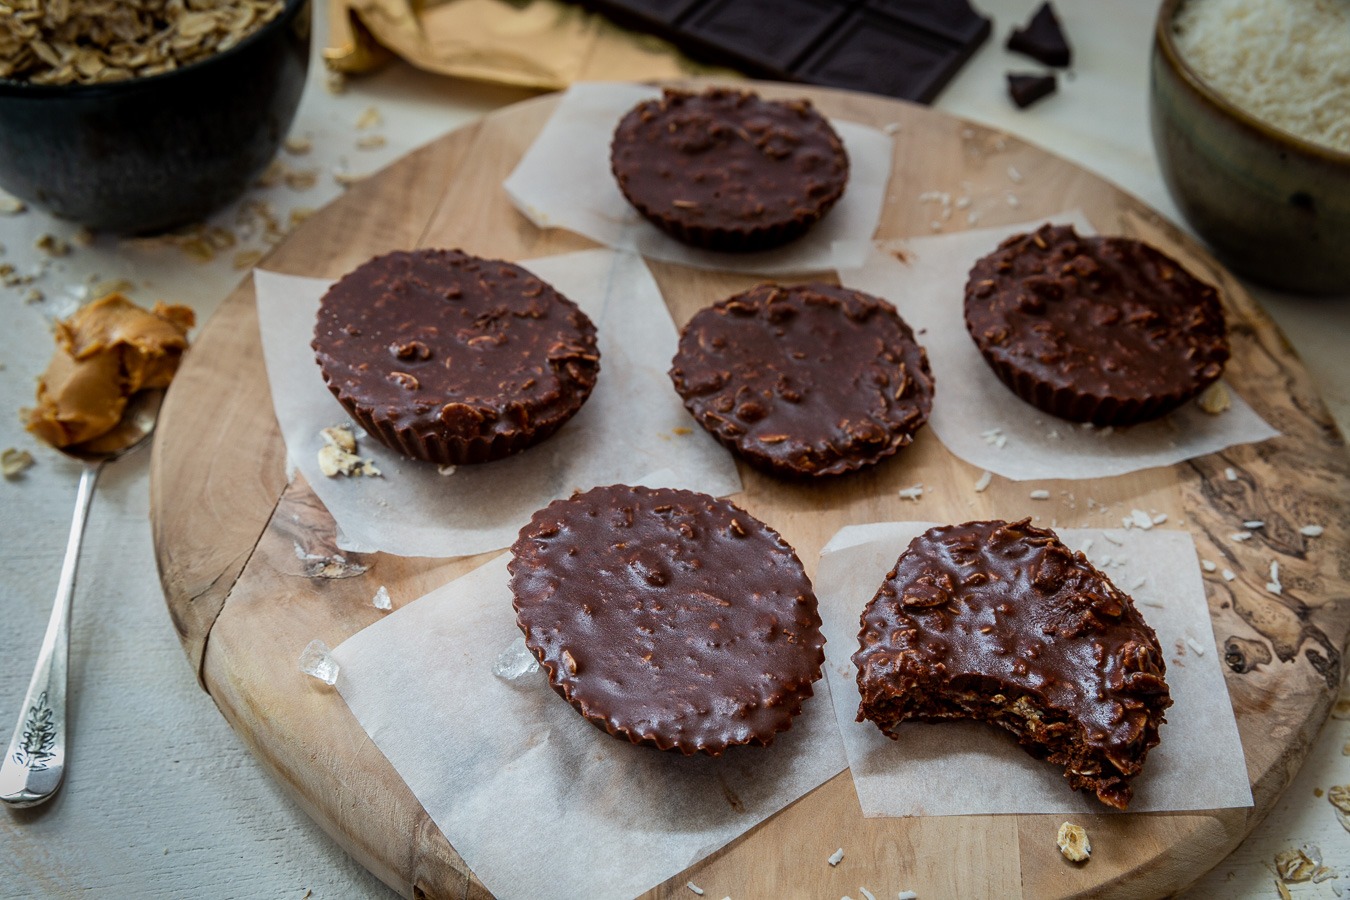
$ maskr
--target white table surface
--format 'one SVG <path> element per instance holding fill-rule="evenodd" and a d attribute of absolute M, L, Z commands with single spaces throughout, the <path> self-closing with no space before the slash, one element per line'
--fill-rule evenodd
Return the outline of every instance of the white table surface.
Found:
<path fill-rule="evenodd" d="M 141 452 L 104 471 L 86 535 L 72 627 L 70 764 L 65 787 L 54 801 L 38 810 L 0 813 L 0 897 L 89 894 L 106 897 L 390 897 L 391 892 L 344 854 L 262 771 L 196 683 L 169 621 L 156 573 L 148 523 L 148 453 Z M 237 251 L 262 246 L 256 239 L 225 251 L 211 263 L 194 262 L 175 247 L 99 238 L 53 264 L 35 284 L 47 299 L 25 304 L 28 288 L 0 288 L 6 324 L 0 354 L 0 446 L 30 449 L 38 463 L 21 478 L 0 483 L 0 605 L 5 620 L 0 679 L 0 741 L 16 718 L 54 593 L 78 478 L 77 466 L 27 436 L 13 411 L 32 403 L 34 383 L 50 352 L 49 322 L 74 310 L 89 280 L 127 278 L 142 304 L 161 299 L 191 304 L 203 321 L 243 275 L 231 265 Z M 994 35 L 939 99 L 936 107 L 985 122 L 1040 144 L 1111 179 L 1174 220 L 1180 219 L 1162 184 L 1148 137 L 1146 68 L 1155 3 L 1056 0 L 1079 62 L 1057 94 L 1025 112 L 1013 109 L 1004 90 L 1004 72 L 1035 67 L 1001 49 L 1011 25 L 1025 21 L 1040 0 L 975 0 L 995 21 Z M 341 193 L 332 170 L 365 173 L 490 110 L 526 97 L 526 92 L 449 81 L 397 64 L 333 96 L 315 68 L 293 132 L 314 141 L 308 156 L 281 156 L 290 168 L 318 170 L 318 185 L 300 192 L 284 186 L 251 191 L 285 216 L 292 207 L 317 208 Z M 1350 887 L 1350 837 L 1315 790 L 1350 781 L 1350 759 L 1340 751 L 1350 737 L 1350 722 L 1332 719 L 1281 802 L 1251 837 L 1188 893 L 1188 897 L 1272 897 L 1274 853 L 1307 842 L 1317 844 L 1340 879 L 1291 887 L 1295 898 L 1338 897 Z M 1343 432 L 1350 432 L 1349 300 L 1309 300 L 1257 291 L 1315 377 Z M 43 255 L 32 246 L 42 233 L 72 236 L 75 228 L 34 210 L 0 220 L 1 260 L 28 272 Z M 372 105 L 383 123 L 359 132 L 355 122 Z M 357 137 L 383 134 L 383 148 L 357 149 Z M 227 226 L 236 221 L 233 208 L 214 220 Z"/>

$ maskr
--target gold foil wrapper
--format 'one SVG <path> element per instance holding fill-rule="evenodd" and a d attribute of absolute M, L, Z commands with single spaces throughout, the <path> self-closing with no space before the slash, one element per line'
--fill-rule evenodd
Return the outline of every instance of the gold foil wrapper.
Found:
<path fill-rule="evenodd" d="M 561 89 L 576 81 L 622 81 L 670 79 L 702 75 L 732 75 L 729 70 L 695 63 L 663 39 L 622 29 L 602 16 L 558 0 L 330 0 L 330 36 L 325 58 L 330 68 L 346 74 L 359 74 L 380 66 L 392 53 L 425 70 L 462 78 L 543 90 Z"/>

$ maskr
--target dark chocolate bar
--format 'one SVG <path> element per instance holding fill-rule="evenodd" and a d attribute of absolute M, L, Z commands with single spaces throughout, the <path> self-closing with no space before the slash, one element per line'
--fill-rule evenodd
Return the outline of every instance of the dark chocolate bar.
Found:
<path fill-rule="evenodd" d="M 1041 5 L 1025 28 L 1014 29 L 1007 42 L 1008 49 L 1031 57 L 1049 66 L 1068 67 L 1071 62 L 1071 51 L 1059 21 L 1050 3 L 1046 2 Z"/>
<path fill-rule="evenodd" d="M 659 34 L 695 58 L 736 68 L 755 76 L 871 92 L 919 102 L 931 102 L 990 33 L 990 20 L 976 12 L 966 0 L 573 0 L 606 15 L 622 25 Z"/>
<path fill-rule="evenodd" d="M 1025 74 L 1008 72 L 1007 77 L 1010 97 L 1019 109 L 1023 109 L 1056 91 L 1057 85 L 1055 74 Z"/>

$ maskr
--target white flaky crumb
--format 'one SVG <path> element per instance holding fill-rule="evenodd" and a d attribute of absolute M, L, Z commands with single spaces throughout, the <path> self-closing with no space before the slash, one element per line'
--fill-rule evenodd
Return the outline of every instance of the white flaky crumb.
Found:
<path fill-rule="evenodd" d="M 1319 537 L 1323 535 L 1324 531 L 1323 526 L 1312 524 L 1300 527 L 1300 534 L 1307 537 Z"/>
<path fill-rule="evenodd" d="M 1149 515 L 1146 511 L 1139 509 L 1132 509 L 1130 515 L 1133 524 L 1143 530 L 1147 530 L 1152 528 L 1154 524 L 1153 517 Z"/>
<path fill-rule="evenodd" d="M 844 859 L 844 852 L 842 848 L 838 848 L 828 859 L 827 861 L 830 866 L 836 866 Z"/>
<path fill-rule="evenodd" d="M 992 473 L 986 470 L 981 475 L 974 486 L 975 492 L 983 492 L 988 488 L 992 481 Z"/>
<path fill-rule="evenodd" d="M 701 896 L 705 893 L 703 889 L 691 881 L 686 883 L 686 887 L 695 894 Z"/>
<path fill-rule="evenodd" d="M 900 499 L 918 501 L 922 496 L 924 492 L 924 488 L 922 484 L 915 484 L 915 485 L 899 490 L 898 495 Z"/>
<path fill-rule="evenodd" d="M 1056 841 L 1061 853 L 1067 859 L 1074 862 L 1082 862 L 1088 860 L 1091 854 L 1091 845 L 1087 833 L 1081 826 L 1067 822 L 1063 822 L 1059 829 Z"/>
<path fill-rule="evenodd" d="M 1043 489 L 1030 491 L 1029 496 L 1031 500 L 1049 500 L 1051 496 L 1050 491 Z"/>
<path fill-rule="evenodd" d="M 897 900 L 918 900 L 918 896 L 916 892 L 908 890 L 902 890 L 898 892 Z"/>
<path fill-rule="evenodd" d="M 1203 656 L 1205 652 L 1204 647 L 1195 639 L 1191 637 L 1187 637 L 1186 643 L 1197 656 Z"/>
<path fill-rule="evenodd" d="M 1234 572 L 1230 569 L 1224 569 L 1221 574 L 1225 581 L 1231 582 L 1235 580 L 1236 576 Z"/>
<path fill-rule="evenodd" d="M 386 586 L 381 585 L 376 592 L 372 600 L 373 606 L 378 609 L 387 611 L 392 609 L 392 599 Z"/>
<path fill-rule="evenodd" d="M 1168 518 L 1167 514 L 1161 514 L 1153 515 L 1152 522 L 1153 525 L 1160 525 L 1165 523 Z"/>
<path fill-rule="evenodd" d="M 1227 481 L 1234 482 L 1238 480 L 1236 470 L 1232 467 L 1225 467 L 1225 477 Z"/>

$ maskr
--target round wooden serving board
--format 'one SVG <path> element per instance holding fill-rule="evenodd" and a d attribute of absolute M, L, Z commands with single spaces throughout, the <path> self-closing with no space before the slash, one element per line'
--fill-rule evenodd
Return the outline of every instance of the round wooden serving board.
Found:
<path fill-rule="evenodd" d="M 928 190 L 973 197 L 983 226 L 1029 220 L 1080 207 L 1102 232 L 1138 236 L 1167 250 L 1223 289 L 1234 346 L 1226 378 L 1284 436 L 1176 465 L 1094 482 L 1034 485 L 1089 493 L 1100 503 L 1162 511 L 1191 530 L 1203 556 L 1238 574 L 1233 582 L 1206 575 L 1209 602 L 1248 764 L 1255 808 L 1184 814 L 1099 815 L 1083 820 L 1096 851 L 1088 865 L 1073 866 L 1054 847 L 1061 817 L 1038 815 L 864 820 L 847 772 L 650 894 L 684 900 L 689 879 L 736 898 L 840 896 L 842 883 L 823 862 L 839 846 L 849 854 L 848 888 L 913 889 L 922 897 L 1154 896 L 1176 891 L 1217 863 L 1258 823 L 1297 770 L 1334 701 L 1350 619 L 1349 477 L 1345 445 L 1288 344 L 1240 286 L 1191 241 L 1139 202 L 1070 163 L 1016 139 L 921 107 L 875 97 L 795 86 L 761 85 L 766 96 L 808 96 L 829 116 L 883 127 L 895 124 L 894 170 L 878 238 L 929 234 L 936 207 L 918 200 Z M 296 554 L 336 554 L 333 522 L 303 480 L 285 481 L 285 453 L 269 400 L 251 281 L 246 279 L 206 324 L 166 400 L 152 461 L 152 516 L 159 567 L 172 618 L 203 685 L 237 733 L 315 820 L 370 870 L 405 896 L 482 897 L 487 895 L 335 692 L 297 671 L 298 653 L 315 637 L 333 647 L 382 615 L 369 601 L 380 584 L 400 607 L 488 558 L 454 560 L 347 555 L 368 570 L 345 578 L 341 564 L 319 574 Z M 491 258 L 524 259 L 588 248 L 591 243 L 568 232 L 538 230 L 511 207 L 500 186 L 553 110 L 556 98 L 544 97 L 499 111 L 406 157 L 309 219 L 263 265 L 278 272 L 335 278 L 378 252 L 421 246 L 456 247 Z M 872 470 L 820 484 L 790 485 L 742 468 L 745 491 L 734 499 L 784 533 L 813 573 L 819 548 L 841 525 L 915 517 L 952 522 L 1035 513 L 1064 527 L 1107 524 L 1055 499 L 1029 509 L 1028 486 L 999 479 L 983 494 L 971 490 L 980 472 L 952 456 L 927 429 L 908 450 Z M 751 285 L 757 279 L 651 263 L 677 325 L 708 303 Z M 920 507 L 902 505 L 895 492 L 918 481 L 929 487 Z M 1245 544 L 1228 539 L 1249 518 L 1267 523 Z M 1281 562 L 1282 596 L 1265 590 L 1271 559 Z M 1300 536 L 1305 522 L 1327 527 L 1320 539 Z M 944 228 L 966 227 L 959 211 Z"/>

